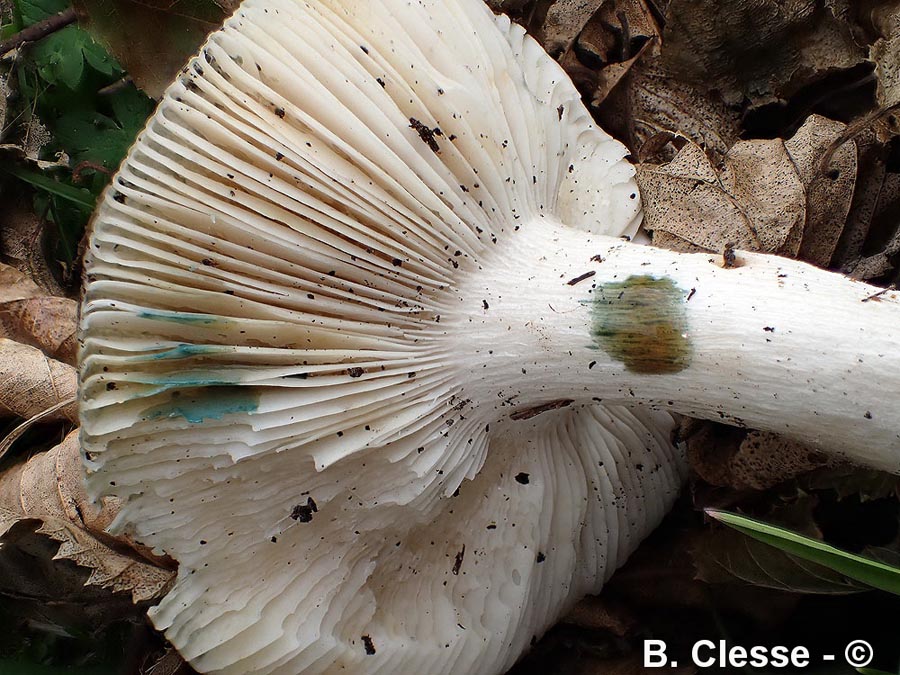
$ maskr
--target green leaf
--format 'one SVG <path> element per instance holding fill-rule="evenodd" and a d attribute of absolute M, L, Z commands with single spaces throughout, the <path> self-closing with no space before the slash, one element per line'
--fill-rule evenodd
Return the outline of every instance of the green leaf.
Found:
<path fill-rule="evenodd" d="M 84 71 L 84 60 L 82 50 L 83 38 L 78 28 L 73 26 L 69 26 L 37 42 L 33 46 L 31 54 L 40 76 L 50 84 L 64 84 L 70 89 L 76 89 Z"/>
<path fill-rule="evenodd" d="M 729 526 L 753 538 L 796 556 L 825 566 L 866 585 L 895 594 L 900 596 L 900 569 L 887 564 L 842 550 L 825 543 L 761 521 L 737 514 L 706 508 L 705 513 L 712 518 Z"/>
<path fill-rule="evenodd" d="M 797 593 L 825 595 L 843 595 L 860 592 L 868 588 L 829 568 L 787 553 L 734 530 L 720 529 L 716 531 L 707 530 L 692 545 L 691 554 L 698 579 L 710 584 L 732 584 L 739 583 Z"/>
<path fill-rule="evenodd" d="M 15 3 L 15 9 L 21 20 L 23 28 L 43 20 L 68 8 L 69 4 L 68 0 L 18 0 Z"/>
<path fill-rule="evenodd" d="M 117 167 L 153 109 L 153 102 L 132 86 L 116 92 L 107 98 L 113 117 L 88 109 L 73 110 L 62 114 L 52 125 L 58 144 L 73 158 L 75 163 L 86 162 L 101 165 L 111 170 Z"/>

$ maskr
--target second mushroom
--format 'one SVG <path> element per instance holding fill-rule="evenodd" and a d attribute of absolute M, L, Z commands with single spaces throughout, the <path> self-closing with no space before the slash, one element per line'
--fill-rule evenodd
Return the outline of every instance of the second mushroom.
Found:
<path fill-rule="evenodd" d="M 172 85 L 107 191 L 94 221 L 87 258 L 80 369 L 82 436 L 91 494 L 125 500 L 114 528 L 179 561 L 178 580 L 150 617 L 197 671 L 229 673 L 501 673 L 583 595 L 596 591 L 670 508 L 685 474 L 685 458 L 671 439 L 677 413 L 772 430 L 887 471 L 900 472 L 900 423 L 895 413 L 900 347 L 896 293 L 862 303 L 878 289 L 789 260 L 737 252 L 737 267 L 722 269 L 712 255 L 678 254 L 628 242 L 641 223 L 640 200 L 625 148 L 596 127 L 567 76 L 522 29 L 475 0 L 247 0 Z"/>

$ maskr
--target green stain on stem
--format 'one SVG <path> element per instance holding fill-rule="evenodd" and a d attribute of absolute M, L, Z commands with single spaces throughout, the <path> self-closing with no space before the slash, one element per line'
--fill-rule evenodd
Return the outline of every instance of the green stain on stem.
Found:
<path fill-rule="evenodd" d="M 591 304 L 592 321 L 591 332 L 595 345 L 617 360 L 622 362 L 629 371 L 648 374 L 676 373 L 689 366 L 692 348 L 688 336 L 687 314 L 685 306 L 687 294 L 668 277 L 658 278 L 647 275 L 634 275 L 621 282 L 610 282 L 596 286 Z"/>
<path fill-rule="evenodd" d="M 183 417 L 192 424 L 198 424 L 207 419 L 222 419 L 225 415 L 237 413 L 253 413 L 258 409 L 259 393 L 252 389 L 232 386 L 230 387 L 213 387 L 197 389 L 192 392 L 173 392 L 172 398 L 168 402 L 154 407 L 146 412 L 146 419 Z"/>

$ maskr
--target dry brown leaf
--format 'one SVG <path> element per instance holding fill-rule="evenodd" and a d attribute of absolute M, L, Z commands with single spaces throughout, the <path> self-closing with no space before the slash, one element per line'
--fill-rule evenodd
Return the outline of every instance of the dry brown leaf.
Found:
<path fill-rule="evenodd" d="M 811 263 L 823 267 L 829 266 L 845 226 L 853 197 L 858 168 L 856 143 L 852 141 L 843 143 L 832 152 L 828 166 L 821 166 L 824 157 L 846 129 L 846 125 L 817 115 L 811 115 L 793 137 L 785 142 L 785 146 L 800 176 L 807 194 L 807 213 L 805 225 L 799 233 L 803 236 L 796 249 L 791 246 L 791 254 Z"/>
<path fill-rule="evenodd" d="M 44 226 L 39 217 L 34 214 L 30 194 L 26 191 L 19 191 L 19 194 L 8 194 L 4 196 L 3 208 L 0 208 L 0 251 L 3 261 L 21 272 L 47 294 L 57 296 L 65 295 L 64 290 L 57 281 L 48 264 L 52 257 L 46 254 Z"/>
<path fill-rule="evenodd" d="M 840 21 L 829 11 L 818 11 L 818 4 L 804 0 L 737 0 L 725 3 L 715 0 L 671 0 L 664 37 L 663 55 L 670 73 L 705 89 L 720 91 L 728 102 L 738 104 L 747 98 L 756 105 L 787 97 L 804 85 L 832 71 L 849 68 L 865 60 L 865 52 L 856 43 L 846 22 Z"/>
<path fill-rule="evenodd" d="M 65 419 L 77 423 L 77 404 L 75 400 L 77 385 L 76 371 L 73 367 L 48 357 L 36 348 L 0 337 L 0 416 L 14 415 L 28 419 L 35 416 L 50 408 L 70 401 L 46 419 Z"/>
<path fill-rule="evenodd" d="M 684 145 L 672 161 L 664 165 L 645 164 L 638 167 L 638 178 L 645 204 L 645 227 L 654 232 L 654 244 L 682 250 L 704 250 L 721 252 L 728 243 L 739 249 L 776 253 L 792 257 L 802 253 L 809 261 L 824 265 L 829 263 L 844 227 L 852 198 L 857 167 L 855 144 L 844 143 L 832 154 L 829 166 L 823 172 L 819 164 L 845 126 L 815 115 L 810 117 L 790 140 L 749 140 L 735 143 L 718 166 L 714 166 L 701 147 L 691 141 Z"/>
<path fill-rule="evenodd" d="M 879 105 L 885 108 L 900 105 L 900 2 L 893 1 L 877 7 L 872 11 L 872 22 L 882 37 L 875 42 L 870 49 L 869 56 L 875 65 L 878 82 L 877 94 Z"/>
<path fill-rule="evenodd" d="M 35 284 L 18 270 L 0 263 L 0 337 L 5 337 L 40 348 L 47 355 L 74 366 L 77 350 L 77 302 L 71 299 L 47 295 Z"/>
<path fill-rule="evenodd" d="M 159 596 L 173 575 L 172 571 L 152 563 L 126 547 L 122 541 L 118 544 L 102 531 L 115 515 L 116 503 L 107 501 L 99 510 L 90 502 L 83 488 L 78 433 L 74 431 L 59 445 L 9 469 L 0 476 L 0 537 L 20 522 L 36 520 L 42 522 L 37 532 L 61 543 L 55 558 L 69 560 L 92 571 L 87 583 L 118 592 L 130 593 L 135 603 L 150 600 Z"/>
<path fill-rule="evenodd" d="M 858 168 L 856 185 L 846 224 L 833 258 L 835 264 L 848 270 L 860 257 L 873 220 L 878 210 L 886 174 L 886 148 L 875 140 L 874 134 L 870 131 L 861 135 L 857 139 L 858 149 Z"/>
<path fill-rule="evenodd" d="M 724 155 L 739 137 L 740 113 L 726 105 L 718 94 L 708 92 L 675 77 L 662 66 L 658 58 L 649 57 L 646 53 L 631 69 L 620 85 L 609 94 L 600 113 L 604 127 L 624 142 L 634 153 L 638 153 L 646 142 L 660 133 L 678 134 L 702 146 L 714 154 Z"/>
<path fill-rule="evenodd" d="M 551 55 L 556 57 L 568 49 L 590 19 L 606 0 L 553 0 L 552 5 L 548 8 L 539 33 L 539 38 L 545 48 Z"/>
<path fill-rule="evenodd" d="M 711 251 L 722 251 L 727 243 L 744 250 L 759 250 L 760 244 L 754 223 L 742 204 L 727 192 L 701 147 L 689 141 L 669 164 L 661 166 L 644 164 L 638 167 L 637 175 L 644 205 L 645 227 L 652 232 L 665 232 L 696 247 Z M 733 183 L 736 172 L 732 170 L 730 174 Z"/>
<path fill-rule="evenodd" d="M 10 93 L 6 78 L 6 77 L 0 74 L 0 141 L 2 141 L 6 130 L 6 123 L 7 105 L 6 100 Z"/>
<path fill-rule="evenodd" d="M 657 53 L 661 32 L 656 21 L 643 0 L 612 0 L 604 3 L 583 28 L 572 48 L 562 55 L 560 62 L 583 92 L 593 92 L 589 96 L 592 106 L 599 107 L 610 93 L 641 58 Z"/>
<path fill-rule="evenodd" d="M 721 178 L 723 189 L 739 207 L 748 222 L 748 229 L 755 234 L 757 250 L 768 252 L 795 254 L 788 246 L 791 239 L 801 233 L 806 219 L 806 197 L 803 183 L 782 141 L 775 139 L 742 141 L 734 145 L 725 158 Z M 735 242 L 735 248 L 741 248 L 736 240 L 728 239 Z"/>
<path fill-rule="evenodd" d="M 765 490 L 813 470 L 827 466 L 835 466 L 839 463 L 802 444 L 769 432 L 745 431 L 731 427 L 707 422 L 692 422 L 684 435 L 687 445 L 688 456 L 692 469 L 707 483 L 740 491 L 751 490 Z"/>
<path fill-rule="evenodd" d="M 619 637 L 623 637 L 633 632 L 639 624 L 639 619 L 627 606 L 603 596 L 587 596 L 576 604 L 574 608 L 562 619 L 563 622 L 592 630 L 605 630 Z"/>
<path fill-rule="evenodd" d="M 188 60 L 199 48 L 207 34 L 219 28 L 224 18 L 234 10 L 237 4 L 234 0 L 76 0 L 74 4 L 80 20 L 88 27 L 93 37 L 101 41 L 122 65 L 136 84 L 151 97 L 158 98 Z"/>

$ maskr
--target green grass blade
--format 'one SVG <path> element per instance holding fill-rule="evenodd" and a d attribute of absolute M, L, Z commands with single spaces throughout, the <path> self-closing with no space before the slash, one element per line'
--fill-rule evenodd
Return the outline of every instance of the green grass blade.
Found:
<path fill-rule="evenodd" d="M 0 170 L 9 174 L 40 189 L 67 200 L 87 211 L 93 211 L 95 204 L 94 198 L 88 190 L 56 181 L 51 178 L 40 173 L 5 164 L 2 164 Z"/>
<path fill-rule="evenodd" d="M 737 514 L 707 508 L 704 512 L 710 517 L 749 536 L 797 557 L 820 564 L 867 585 L 900 596 L 900 569 L 881 562 L 842 550 L 825 543 L 761 521 Z"/>

